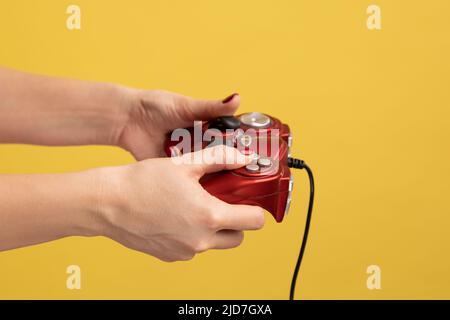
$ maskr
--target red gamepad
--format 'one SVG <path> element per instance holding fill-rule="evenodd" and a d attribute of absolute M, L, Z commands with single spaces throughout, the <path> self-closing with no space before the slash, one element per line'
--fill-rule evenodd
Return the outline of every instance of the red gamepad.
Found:
<path fill-rule="evenodd" d="M 227 170 L 203 176 L 200 181 L 201 185 L 211 194 L 228 203 L 235 204 L 244 204 L 260 206 L 271 213 L 277 222 L 281 222 L 289 209 L 293 184 L 293 180 L 288 164 L 292 137 L 288 126 L 277 119 L 258 112 L 253 112 L 235 116 L 223 116 L 207 122 L 201 122 L 197 129 L 192 128 L 186 129 L 190 134 L 189 146 L 194 149 L 201 149 L 213 145 L 215 141 L 224 142 L 233 146 L 248 154 L 252 154 L 254 158 L 252 163 L 235 170 Z M 165 147 L 166 156 L 172 156 L 184 153 L 179 147 L 181 143 L 179 135 L 169 134 Z M 195 130 L 200 131 L 201 139 L 192 139 L 192 133 L 195 138 Z"/>

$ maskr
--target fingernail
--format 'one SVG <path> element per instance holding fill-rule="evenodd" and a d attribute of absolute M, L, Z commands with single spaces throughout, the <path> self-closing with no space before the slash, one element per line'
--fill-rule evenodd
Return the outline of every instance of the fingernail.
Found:
<path fill-rule="evenodd" d="M 222 103 L 227 103 L 231 101 L 234 97 L 238 95 L 238 93 L 233 93 L 233 94 L 229 96 L 222 100 Z"/>

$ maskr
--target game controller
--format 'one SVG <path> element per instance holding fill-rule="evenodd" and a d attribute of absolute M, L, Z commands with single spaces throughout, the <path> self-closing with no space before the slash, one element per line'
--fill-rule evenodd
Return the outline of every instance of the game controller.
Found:
<path fill-rule="evenodd" d="M 169 134 L 165 143 L 165 152 L 167 156 L 176 157 L 188 152 L 200 150 L 218 144 L 226 144 L 237 148 L 243 153 L 251 156 L 254 160 L 245 166 L 234 170 L 225 170 L 218 172 L 204 175 L 200 180 L 201 185 L 211 194 L 228 203 L 235 204 L 244 204 L 260 206 L 270 212 L 277 222 L 281 222 L 288 212 L 292 197 L 293 179 L 290 168 L 305 169 L 308 174 L 310 185 L 310 194 L 305 226 L 298 258 L 294 270 L 290 290 L 289 299 L 293 301 L 297 278 L 306 246 L 311 221 L 315 191 L 313 171 L 303 160 L 290 157 L 290 150 L 292 143 L 292 136 L 288 125 L 284 124 L 278 119 L 259 112 L 252 112 L 234 116 L 224 116 L 205 122 L 199 122 L 192 128 L 176 130 Z"/>
<path fill-rule="evenodd" d="M 292 197 L 293 179 L 288 164 L 292 139 L 289 126 L 275 118 L 259 112 L 253 112 L 234 116 L 223 116 L 207 122 L 200 122 L 201 139 L 193 139 L 188 143 L 193 150 L 203 149 L 214 144 L 215 140 L 233 146 L 252 156 L 254 160 L 244 167 L 233 170 L 226 170 L 219 172 L 205 175 L 200 180 L 201 185 L 211 194 L 228 203 L 254 205 L 259 206 L 271 213 L 277 222 L 281 222 L 288 212 Z M 184 152 L 180 146 L 180 137 L 169 134 L 165 144 L 165 152 L 167 156 L 178 156 Z M 195 136 L 194 127 L 187 129 L 190 137 Z"/>

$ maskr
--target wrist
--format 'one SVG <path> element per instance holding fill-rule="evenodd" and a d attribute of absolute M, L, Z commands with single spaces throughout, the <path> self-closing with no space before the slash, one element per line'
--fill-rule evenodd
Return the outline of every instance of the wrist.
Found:
<path fill-rule="evenodd" d="M 142 97 L 146 91 L 139 89 L 122 86 L 118 88 L 121 97 L 119 107 L 121 115 L 119 118 L 123 121 L 116 123 L 114 136 L 112 144 L 125 150 L 131 152 L 130 145 L 132 143 L 129 139 L 129 133 L 140 129 L 141 125 L 140 120 L 145 118 L 146 110 L 143 109 L 142 104 Z"/>
<path fill-rule="evenodd" d="M 95 135 L 98 139 L 97 144 L 103 145 L 120 146 L 120 138 L 124 129 L 129 122 L 135 102 L 138 90 L 121 85 L 111 84 L 103 84 L 105 89 L 103 91 L 104 99 L 100 99 L 99 104 L 96 109 L 98 111 L 93 113 L 96 120 L 94 118 L 94 123 L 98 124 Z"/>
<path fill-rule="evenodd" d="M 92 190 L 87 198 L 87 204 L 85 212 L 86 214 L 81 225 L 85 226 L 87 221 L 90 221 L 89 227 L 84 227 L 84 236 L 104 236 L 112 238 L 116 228 L 114 224 L 116 219 L 117 215 L 123 212 L 123 198 L 120 191 L 120 178 L 123 167 L 105 167 L 87 171 L 85 172 L 92 187 L 90 189 Z"/>
<path fill-rule="evenodd" d="M 60 198 L 68 197 L 64 202 L 72 203 L 71 209 L 66 211 L 66 222 L 67 224 L 65 236 L 81 236 L 90 237 L 103 235 L 104 225 L 99 208 L 99 195 L 101 191 L 100 177 L 96 169 L 81 172 L 64 174 L 63 182 L 71 190 L 66 190 L 66 187 L 60 186 L 61 193 Z M 55 191 L 57 196 L 59 191 Z"/>

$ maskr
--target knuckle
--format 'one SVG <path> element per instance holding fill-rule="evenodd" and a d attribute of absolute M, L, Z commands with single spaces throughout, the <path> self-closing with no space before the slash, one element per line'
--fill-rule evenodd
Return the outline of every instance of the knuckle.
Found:
<path fill-rule="evenodd" d="M 206 213 L 204 216 L 204 220 L 205 226 L 209 229 L 214 230 L 219 229 L 223 222 L 223 218 L 221 214 L 220 214 L 216 211 L 209 208 L 208 208 Z"/>
<path fill-rule="evenodd" d="M 194 245 L 193 249 L 195 253 L 200 253 L 205 251 L 209 249 L 210 247 L 210 245 L 208 241 L 203 240 L 200 240 Z"/>
<path fill-rule="evenodd" d="M 224 222 L 224 220 L 223 216 L 217 213 L 213 213 L 210 218 L 209 224 L 209 228 L 213 230 L 217 230 L 220 229 Z"/>
<path fill-rule="evenodd" d="M 219 144 L 211 148 L 211 157 L 214 161 L 214 163 L 219 164 L 225 164 L 229 158 L 233 158 L 234 152 L 233 148 L 223 144 Z"/>

